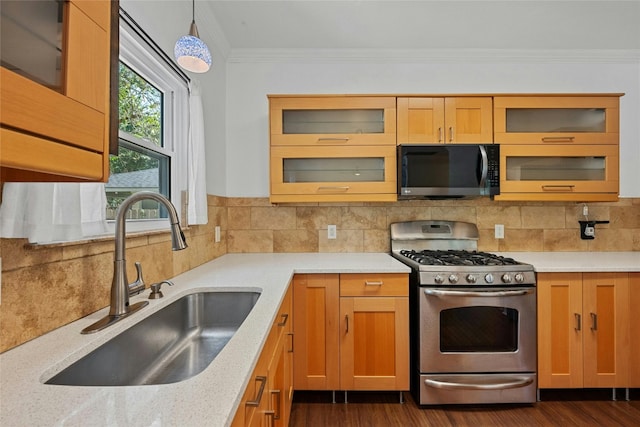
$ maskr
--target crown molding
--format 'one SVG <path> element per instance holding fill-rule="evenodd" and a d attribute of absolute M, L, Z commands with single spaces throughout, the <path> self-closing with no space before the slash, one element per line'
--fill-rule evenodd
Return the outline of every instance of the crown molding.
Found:
<path fill-rule="evenodd" d="M 227 59 L 227 63 L 286 63 L 290 62 L 317 63 L 449 63 L 474 62 L 495 62 L 538 63 L 542 62 L 573 63 L 640 63 L 640 49 L 230 49 Z"/>

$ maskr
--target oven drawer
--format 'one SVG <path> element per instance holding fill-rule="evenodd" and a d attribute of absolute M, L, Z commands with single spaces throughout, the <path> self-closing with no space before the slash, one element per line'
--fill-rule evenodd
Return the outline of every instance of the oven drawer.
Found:
<path fill-rule="evenodd" d="M 389 273 L 375 274 L 368 273 L 364 274 L 340 274 L 340 296 L 408 296 L 409 292 L 408 278 L 408 274 L 400 273 Z"/>
<path fill-rule="evenodd" d="M 537 377 L 536 373 L 515 373 L 513 374 L 506 374 L 426 375 L 420 375 L 419 404 L 423 405 L 438 404 L 483 404 L 506 403 L 534 403 L 536 399 Z"/>

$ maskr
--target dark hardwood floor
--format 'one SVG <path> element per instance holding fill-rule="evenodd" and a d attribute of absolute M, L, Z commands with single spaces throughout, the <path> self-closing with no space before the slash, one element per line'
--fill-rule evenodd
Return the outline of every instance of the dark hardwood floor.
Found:
<path fill-rule="evenodd" d="M 578 393 L 570 390 L 542 390 L 541 401 L 531 405 L 496 405 L 462 406 L 458 405 L 418 407 L 409 392 L 404 394 L 404 404 L 399 404 L 399 393 L 357 392 L 348 392 L 349 403 L 331 403 L 331 392 L 306 392 L 296 391 L 291 416 L 289 427 L 317 426 L 394 427 L 445 426 L 564 426 L 640 426 L 640 393 L 633 389 L 630 401 L 624 401 L 624 392 L 618 392 L 617 401 L 611 400 L 611 390 L 582 391 Z M 336 398 L 338 402 L 344 401 L 342 392 L 336 392 Z"/>

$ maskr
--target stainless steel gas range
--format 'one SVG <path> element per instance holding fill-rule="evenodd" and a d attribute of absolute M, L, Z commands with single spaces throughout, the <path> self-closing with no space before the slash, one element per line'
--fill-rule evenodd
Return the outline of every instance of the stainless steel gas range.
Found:
<path fill-rule="evenodd" d="M 424 220 L 391 224 L 390 234 L 392 255 L 412 268 L 410 284 L 411 368 L 411 390 L 420 405 L 449 404 L 531 403 L 536 402 L 536 297 L 535 274 L 532 266 L 509 258 L 477 251 L 478 230 L 474 223 Z"/>

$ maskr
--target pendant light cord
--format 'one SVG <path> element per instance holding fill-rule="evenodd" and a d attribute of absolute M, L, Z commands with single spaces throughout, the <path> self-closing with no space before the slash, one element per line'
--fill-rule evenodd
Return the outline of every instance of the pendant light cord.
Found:
<path fill-rule="evenodd" d="M 195 0 L 192 0 L 192 21 L 195 22 Z"/>

